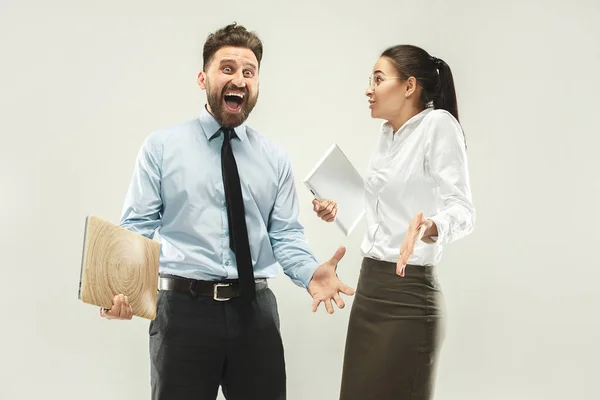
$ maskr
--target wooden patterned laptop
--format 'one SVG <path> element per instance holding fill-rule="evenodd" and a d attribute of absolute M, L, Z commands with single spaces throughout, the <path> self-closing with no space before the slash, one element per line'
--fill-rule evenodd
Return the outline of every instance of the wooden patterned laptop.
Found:
<path fill-rule="evenodd" d="M 160 247 L 159 243 L 95 216 L 87 216 L 85 225 L 83 251 L 79 289 L 79 299 L 83 302 L 88 304 L 106 308 L 111 308 L 114 296 L 118 294 L 123 294 L 127 296 L 135 316 L 152 320 L 156 318 L 156 312 Z"/>

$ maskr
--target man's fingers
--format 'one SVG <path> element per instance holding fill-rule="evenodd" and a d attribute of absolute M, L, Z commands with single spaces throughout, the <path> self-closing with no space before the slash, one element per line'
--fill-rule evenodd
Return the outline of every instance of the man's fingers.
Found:
<path fill-rule="evenodd" d="M 119 300 L 110 308 L 109 313 L 114 316 L 118 316 L 120 313 L 122 306 L 122 302 Z"/>
<path fill-rule="evenodd" d="M 122 294 L 116 294 L 113 299 L 113 304 L 110 309 L 100 308 L 100 315 L 105 318 L 110 319 L 131 319 L 133 316 L 133 310 L 129 304 L 128 297 Z"/>
<path fill-rule="evenodd" d="M 336 303 L 338 307 L 338 308 L 342 309 L 345 307 L 345 303 L 339 295 L 339 294 L 336 293 L 334 296 L 334 300 Z"/>
<path fill-rule="evenodd" d="M 102 309 L 101 311 L 101 315 L 106 318 L 109 319 L 113 319 L 118 317 L 119 315 L 119 311 L 115 309 L 115 306 L 114 306 L 110 309 Z"/>
<path fill-rule="evenodd" d="M 118 294 L 120 295 L 115 296 L 114 300 L 113 301 L 113 305 L 107 313 L 109 315 L 112 317 L 116 318 L 120 317 L 122 308 L 123 308 L 123 300 L 122 295 Z"/>
<path fill-rule="evenodd" d="M 320 300 L 315 299 L 312 304 L 312 311 L 313 313 L 316 312 L 321 302 Z"/>
<path fill-rule="evenodd" d="M 116 296 L 115 297 L 113 301 L 113 305 L 115 306 L 119 306 L 120 307 L 124 302 L 124 300 L 123 295 L 120 294 Z"/>
<path fill-rule="evenodd" d="M 343 246 L 340 246 L 336 251 L 334 255 L 329 261 L 335 265 L 337 265 L 342 258 L 344 257 L 346 250 L 347 249 Z"/>
<path fill-rule="evenodd" d="M 122 298 L 123 302 L 121 308 L 121 317 L 127 319 L 131 319 L 133 315 L 133 311 L 131 305 L 129 304 L 128 297 L 124 295 L 123 296 Z"/>
<path fill-rule="evenodd" d="M 121 318 L 128 319 L 130 306 L 126 305 L 122 305 L 120 310 L 119 317 Z"/>
<path fill-rule="evenodd" d="M 325 306 L 326 310 L 329 314 L 333 314 L 334 313 L 334 309 L 332 303 L 331 304 L 331 299 L 328 299 L 324 301 Z"/>
<path fill-rule="evenodd" d="M 342 283 L 341 283 L 339 291 L 349 296 L 351 296 L 355 294 L 355 290 L 352 288 Z"/>

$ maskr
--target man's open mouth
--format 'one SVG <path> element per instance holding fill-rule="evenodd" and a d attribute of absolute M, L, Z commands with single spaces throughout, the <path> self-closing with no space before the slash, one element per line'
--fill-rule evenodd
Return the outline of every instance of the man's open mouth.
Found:
<path fill-rule="evenodd" d="M 226 109 L 230 112 L 236 113 L 241 111 L 242 106 L 244 103 L 246 97 L 245 93 L 237 92 L 231 92 L 225 92 L 224 98 Z"/>

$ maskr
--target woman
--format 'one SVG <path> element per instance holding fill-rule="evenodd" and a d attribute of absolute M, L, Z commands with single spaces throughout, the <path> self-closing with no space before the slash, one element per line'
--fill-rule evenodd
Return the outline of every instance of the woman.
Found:
<path fill-rule="evenodd" d="M 397 45 L 384 51 L 374 67 L 366 93 L 372 117 L 384 120 L 378 144 L 370 162 L 365 180 L 367 231 L 360 249 L 364 257 L 348 326 L 340 400 L 403 400 L 432 399 L 437 361 L 443 335 L 444 301 L 434 269 L 440 261 L 444 246 L 472 232 L 476 214 L 472 205 L 464 136 L 459 121 L 454 83 L 450 67 L 442 60 L 431 56 L 421 48 L 409 45 Z M 314 210 L 321 219 L 331 222 L 335 219 L 337 208 L 335 201 L 314 201 Z"/>

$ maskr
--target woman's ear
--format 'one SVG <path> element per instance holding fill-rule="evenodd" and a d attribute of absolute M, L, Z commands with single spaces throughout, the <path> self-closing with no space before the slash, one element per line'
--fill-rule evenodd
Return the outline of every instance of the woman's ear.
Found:
<path fill-rule="evenodd" d="M 415 77 L 411 76 L 406 81 L 406 86 L 405 97 L 407 98 L 413 95 L 417 90 L 418 85 Z"/>

